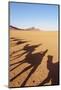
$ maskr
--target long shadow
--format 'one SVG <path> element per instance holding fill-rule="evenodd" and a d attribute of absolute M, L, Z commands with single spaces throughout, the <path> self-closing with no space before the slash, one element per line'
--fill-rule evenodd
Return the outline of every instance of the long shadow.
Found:
<path fill-rule="evenodd" d="M 19 50 L 14 51 L 9 55 L 11 56 L 21 51 L 23 49 L 19 49 Z"/>
<path fill-rule="evenodd" d="M 35 72 L 38 67 L 41 63 L 43 59 L 43 58 L 47 52 L 49 50 L 47 49 L 44 51 L 43 51 L 42 55 L 41 53 L 37 53 L 30 56 L 30 58 L 29 56 L 26 58 L 29 58 L 28 61 L 28 63 L 32 63 L 30 64 L 34 67 L 33 68 L 27 77 L 21 85 L 22 86 L 24 86 L 29 78 L 32 74 L 33 73 Z"/>
<path fill-rule="evenodd" d="M 19 45 L 27 42 L 28 41 L 23 41 L 19 40 L 21 41 L 16 42 L 16 45 Z"/>
<path fill-rule="evenodd" d="M 51 85 L 59 85 L 59 62 L 54 63 L 52 62 L 53 58 L 53 56 L 49 55 L 48 55 L 47 68 L 49 71 L 47 78 L 37 86 L 45 85 L 44 84 L 49 82 L 51 79 Z"/>
<path fill-rule="evenodd" d="M 18 41 L 22 39 L 18 39 L 14 37 L 12 37 L 9 39 L 13 41 Z"/>
<path fill-rule="evenodd" d="M 27 52 L 24 52 L 24 53 L 13 56 L 13 59 L 9 60 L 12 61 L 19 58 Z M 21 50 L 20 49 L 20 51 L 21 51 Z"/>
<path fill-rule="evenodd" d="M 15 47 L 14 46 L 22 44 L 27 42 L 29 41 L 25 41 L 22 39 L 18 39 L 13 37 L 9 39 L 12 41 L 13 41 L 13 46 L 11 47 Z"/>
<path fill-rule="evenodd" d="M 37 68 L 41 63 L 43 59 L 43 58 L 47 52 L 48 50 L 47 48 L 46 50 L 39 53 L 32 54 L 32 53 L 35 49 L 36 47 L 40 46 L 40 44 L 35 46 L 29 46 L 29 45 L 28 43 L 25 47 L 24 45 L 24 49 L 28 54 L 27 53 L 26 57 L 23 61 L 23 63 L 27 63 L 31 64 L 27 67 L 25 67 L 25 69 L 12 78 L 9 80 L 12 81 L 17 77 L 19 76 L 24 72 L 28 70 L 32 67 L 33 67 L 31 71 L 30 72 L 27 77 L 21 85 L 22 86 L 24 86 L 29 78 L 32 74 L 33 73 L 34 73 Z"/>
<path fill-rule="evenodd" d="M 10 38 L 14 40 L 18 42 L 15 42 L 14 46 L 17 46 L 28 42 L 29 41 L 25 41 L 21 39 L 17 39 L 12 37 L 13 38 Z M 19 52 L 23 49 L 19 49 L 19 50 L 14 51 L 9 55 L 11 56 L 18 52 Z"/>
<path fill-rule="evenodd" d="M 11 71 L 15 69 L 20 66 L 20 65 L 24 63 L 24 61 L 19 61 L 21 62 L 17 63 L 13 64 L 16 65 L 16 66 L 13 68 L 9 70 Z M 10 66 L 12 66 L 11 64 Z M 16 64 L 19 64 L 17 65 Z"/>
<path fill-rule="evenodd" d="M 29 44 L 26 44 L 22 50 L 26 51 L 25 52 L 21 54 L 16 55 L 14 59 L 11 60 L 13 60 L 17 59 L 26 53 L 29 53 L 31 54 L 34 50 L 35 51 L 36 48 L 41 45 L 41 44 L 29 46 Z M 23 61 L 20 61 L 10 64 L 11 67 L 13 65 L 16 64 L 23 62 L 26 62 L 26 60 L 21 60 Z M 26 54 L 28 55 L 30 54 L 28 54 Z"/>
<path fill-rule="evenodd" d="M 17 46 L 21 44 L 26 43 L 28 41 L 24 41 L 20 40 L 21 41 L 18 41 L 12 44 L 14 45 L 11 47 Z"/>

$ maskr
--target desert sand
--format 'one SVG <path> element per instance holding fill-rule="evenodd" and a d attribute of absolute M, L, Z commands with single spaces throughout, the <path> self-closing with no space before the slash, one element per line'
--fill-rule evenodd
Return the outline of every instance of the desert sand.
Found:
<path fill-rule="evenodd" d="M 9 87 L 16 87 L 31 86 L 38 86 L 51 85 L 55 85 L 59 84 L 58 73 L 59 72 L 58 67 L 58 61 L 59 63 L 58 57 L 59 59 L 58 50 L 58 32 L 56 31 L 44 31 L 40 30 L 42 31 L 36 30 L 18 30 L 14 28 L 10 28 L 10 46 L 9 55 L 10 53 L 9 60 Z"/>

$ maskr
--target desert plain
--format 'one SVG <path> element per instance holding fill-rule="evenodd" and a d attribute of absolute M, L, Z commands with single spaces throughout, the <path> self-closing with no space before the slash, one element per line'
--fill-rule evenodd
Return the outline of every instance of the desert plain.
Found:
<path fill-rule="evenodd" d="M 36 86 L 53 85 L 58 85 L 59 83 L 59 62 L 58 45 L 58 31 L 48 31 L 38 30 L 34 28 L 31 28 L 29 31 L 28 29 L 26 30 L 20 29 L 20 30 L 16 28 L 10 27 L 10 32 L 9 30 L 10 35 L 9 40 L 9 87 L 21 87 L 32 86 Z"/>

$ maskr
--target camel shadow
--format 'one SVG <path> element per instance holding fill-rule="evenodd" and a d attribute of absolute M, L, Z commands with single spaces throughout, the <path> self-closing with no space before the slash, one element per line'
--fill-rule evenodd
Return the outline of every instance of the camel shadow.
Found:
<path fill-rule="evenodd" d="M 11 39 L 11 40 L 15 42 L 14 44 L 13 42 L 13 47 L 16 46 L 23 44 L 28 42 L 29 41 L 25 41 L 22 39 L 17 39 L 13 37 L 9 39 Z M 23 49 L 19 49 L 19 50 L 14 51 L 9 55 L 11 56 L 21 51 Z M 13 61 L 15 59 L 14 57 Z M 16 56 L 15 55 L 15 57 L 16 57 Z"/>
<path fill-rule="evenodd" d="M 12 37 L 11 36 L 10 40 L 12 43 L 13 44 L 12 47 L 22 44 L 27 42 L 29 41 L 24 41 L 23 39 L 19 39 Z"/>
<path fill-rule="evenodd" d="M 13 41 L 18 41 L 22 39 L 18 39 L 14 37 L 11 37 L 10 40 Z"/>
<path fill-rule="evenodd" d="M 59 62 L 54 63 L 52 62 L 53 58 L 53 56 L 49 55 L 48 55 L 47 68 L 49 71 L 48 75 L 45 80 L 38 85 L 38 86 L 45 85 L 43 84 L 48 83 L 51 79 L 51 85 L 59 85 Z"/>
<path fill-rule="evenodd" d="M 12 81 L 17 77 L 20 76 L 20 75 L 28 70 L 32 67 L 33 67 L 28 75 L 24 81 L 21 85 L 22 86 L 24 86 L 25 85 L 27 81 L 30 77 L 32 74 L 32 73 L 36 72 L 35 71 L 41 63 L 43 59 L 43 58 L 47 52 L 49 50 L 47 49 L 44 51 L 37 53 L 32 54 L 32 53 L 35 49 L 36 48 L 40 46 L 41 44 L 30 46 L 28 45 L 30 44 L 28 44 L 24 46 L 23 51 L 24 49 L 27 54 L 24 60 L 18 62 L 13 64 L 14 66 L 14 64 L 18 64 L 19 63 L 19 65 L 18 65 L 14 68 L 11 70 L 13 70 L 22 64 L 25 63 L 31 64 L 27 67 L 25 67 L 25 69 L 12 78 L 9 80 Z"/>
<path fill-rule="evenodd" d="M 25 52 L 21 54 L 18 54 L 18 55 L 14 56 L 14 59 L 11 60 L 14 60 L 20 58 L 21 56 L 24 55 L 26 52 L 27 54 L 30 53 L 31 54 L 32 52 L 35 51 L 36 48 L 42 44 L 38 44 L 38 45 L 32 45 L 32 46 L 29 46 L 29 44 L 26 44 L 23 49 L 18 50 L 16 52 L 19 52 L 19 51 L 24 50 Z M 19 63 L 23 62 L 24 60 L 15 63 L 10 64 L 10 66 Z M 14 52 L 15 53 L 15 52 Z"/>
<path fill-rule="evenodd" d="M 25 62 L 26 64 L 28 56 L 30 56 L 31 56 L 33 51 L 35 51 L 35 49 L 41 45 L 41 44 L 29 46 L 29 44 L 26 44 L 22 50 L 26 51 L 25 52 L 21 54 L 16 55 L 14 58 L 15 59 L 11 59 L 13 60 L 17 59 L 26 53 L 27 54 L 24 60 L 20 61 L 10 64 L 10 66 L 15 65 L 13 64 L 18 64 L 19 62 L 19 65 Z M 29 58 L 30 58 L 31 57 L 29 57 Z M 31 60 L 32 60 L 32 59 L 31 58 Z M 16 65 L 16 67 L 17 67 L 17 66 Z"/>

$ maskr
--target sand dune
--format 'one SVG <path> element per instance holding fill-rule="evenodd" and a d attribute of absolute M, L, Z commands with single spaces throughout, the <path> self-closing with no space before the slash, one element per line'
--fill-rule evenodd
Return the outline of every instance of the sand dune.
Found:
<path fill-rule="evenodd" d="M 34 86 L 49 85 L 55 85 L 59 84 L 58 75 L 58 64 L 59 66 L 58 61 L 58 32 L 56 31 L 52 32 L 52 31 L 50 32 L 46 31 L 42 31 L 36 30 L 38 31 L 32 30 L 28 30 L 30 31 L 26 30 L 27 31 L 22 30 L 15 30 L 14 28 L 10 28 L 10 54 L 9 69 L 9 87 L 15 87 L 30 86 Z"/>

